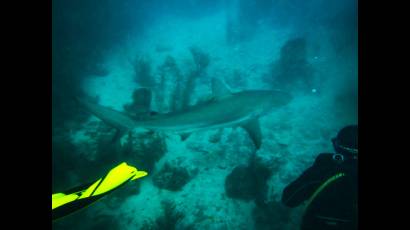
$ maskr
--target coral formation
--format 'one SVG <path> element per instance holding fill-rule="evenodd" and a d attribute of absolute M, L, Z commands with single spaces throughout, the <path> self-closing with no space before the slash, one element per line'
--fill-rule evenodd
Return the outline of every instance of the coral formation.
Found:
<path fill-rule="evenodd" d="M 252 216 L 254 220 L 255 229 L 262 230 L 288 229 L 286 225 L 289 225 L 290 219 L 290 208 L 285 207 L 284 205 L 279 202 L 275 201 L 271 201 L 263 205 L 257 205 L 252 211 Z"/>
<path fill-rule="evenodd" d="M 140 89 L 135 89 L 132 96 L 132 102 L 128 104 L 124 105 L 124 109 L 127 114 L 136 119 L 138 119 L 140 114 L 141 115 L 143 114 L 147 114 L 152 111 L 150 111 L 152 98 L 152 94 L 150 90 L 147 88 L 138 88 Z"/>
<path fill-rule="evenodd" d="M 248 166 L 241 165 L 234 168 L 230 174 L 226 177 L 225 184 L 225 190 L 228 197 L 236 199 L 247 200 L 251 200 L 255 198 L 257 191 L 256 184 L 252 174 L 250 172 Z"/>
<path fill-rule="evenodd" d="M 101 214 L 96 214 L 87 209 L 88 210 L 81 211 L 82 215 L 76 214 L 71 215 L 64 218 L 64 221 L 54 221 L 52 224 L 52 229 L 69 230 L 76 229 L 80 230 L 99 229 L 106 229 L 115 230 L 120 229 L 119 219 L 114 216 Z"/>
<path fill-rule="evenodd" d="M 195 68 L 192 75 L 200 76 L 206 69 L 209 65 L 210 63 L 210 59 L 209 55 L 199 48 L 194 46 L 193 46 L 189 48 L 189 50 L 190 52 L 194 61 L 195 67 Z"/>
<path fill-rule="evenodd" d="M 257 205 L 266 203 L 268 190 L 267 180 L 271 177 L 272 171 L 272 167 L 268 164 L 271 162 L 264 161 L 264 159 L 258 156 L 254 152 L 251 156 L 251 157 L 249 161 L 249 169 L 251 170 L 251 174 L 254 178 L 254 182 L 257 189 L 256 197 L 255 198 L 255 202 Z"/>
<path fill-rule="evenodd" d="M 271 169 L 265 164 L 254 154 L 250 158 L 248 165 L 241 165 L 234 168 L 230 174 L 226 177 L 225 182 L 225 191 L 228 197 L 235 199 L 248 200 L 254 200 L 257 204 L 265 202 L 267 191 L 267 186 L 266 182 L 271 175 Z"/>
<path fill-rule="evenodd" d="M 185 216 L 185 214 L 181 212 L 176 210 L 176 204 L 171 201 L 165 200 L 161 202 L 163 213 L 164 214 L 160 216 L 154 221 L 145 221 L 143 225 L 140 229 L 141 230 L 170 230 L 181 229 L 188 230 L 195 229 L 193 224 L 185 225 L 187 224 L 182 224 L 181 221 Z"/>
<path fill-rule="evenodd" d="M 112 209 L 116 209 L 120 208 L 122 204 L 126 201 L 126 199 L 132 196 L 138 195 L 140 193 L 141 181 L 142 180 L 137 180 L 130 183 L 129 182 L 126 186 L 122 186 L 120 189 L 118 189 L 101 201 L 102 202 L 108 207 Z"/>
<path fill-rule="evenodd" d="M 193 46 L 189 48 L 193 61 L 193 67 L 185 76 L 180 70 L 176 61 L 172 56 L 168 55 L 166 57 L 163 64 L 158 67 L 158 71 L 160 78 L 160 85 L 158 95 L 160 102 L 160 110 L 164 112 L 169 111 L 177 111 L 187 107 L 190 103 L 191 97 L 195 91 L 195 88 L 197 79 L 204 75 L 206 69 L 209 65 L 210 61 L 210 56 L 197 47 Z M 164 98 L 170 98 L 167 100 Z"/>
<path fill-rule="evenodd" d="M 205 72 L 207 67 L 208 67 L 210 62 L 210 58 L 209 55 L 204 52 L 197 47 L 193 47 L 195 46 L 189 48 L 191 54 L 194 61 L 194 69 L 193 69 L 187 74 L 185 82 L 185 86 L 184 90 L 181 95 L 182 99 L 181 108 L 185 108 L 189 105 L 192 94 L 194 93 L 197 79 L 201 77 Z"/>
<path fill-rule="evenodd" d="M 160 160 L 164 155 L 167 149 L 165 139 L 161 134 L 153 132 L 146 132 L 148 133 L 134 134 L 130 134 L 127 139 L 127 140 L 122 149 L 122 154 L 123 159 L 127 159 L 131 162 L 135 162 L 135 164 L 139 169 L 149 171 L 147 172 L 152 172 L 154 168 L 156 162 Z"/>
<path fill-rule="evenodd" d="M 164 165 L 159 172 L 156 173 L 153 178 L 153 184 L 158 187 L 160 188 L 169 190 L 174 191 L 180 191 L 192 178 L 189 171 L 184 167 L 167 162 Z"/>
<path fill-rule="evenodd" d="M 155 86 L 155 80 L 152 75 L 152 71 L 149 57 L 139 57 L 134 63 L 133 67 L 134 67 L 135 76 L 135 80 L 141 87 L 145 87 L 150 88 Z"/>
<path fill-rule="evenodd" d="M 158 67 L 158 71 L 160 76 L 160 82 L 159 95 L 158 95 L 160 102 L 160 110 L 164 112 L 169 111 L 175 111 L 179 109 L 181 104 L 182 82 L 184 78 L 177 64 L 175 59 L 171 56 L 167 55 L 162 65 Z M 169 85 L 170 81 L 171 82 L 176 85 Z M 173 92 L 167 92 L 171 90 Z"/>
<path fill-rule="evenodd" d="M 70 173 L 75 171 L 78 167 L 78 162 L 84 162 L 82 158 L 80 161 L 78 161 L 78 157 L 76 155 L 76 146 L 70 142 L 70 138 L 67 134 L 63 135 L 62 133 L 58 135 L 54 135 L 52 139 L 52 150 L 53 154 L 52 161 L 52 173 L 53 191 L 59 191 L 66 188 L 67 183 L 75 184 L 79 181 L 70 181 Z"/>
<path fill-rule="evenodd" d="M 246 86 L 246 79 L 250 77 L 249 75 L 242 72 L 239 69 L 235 68 L 234 70 L 233 68 L 232 74 L 228 75 L 230 76 L 226 78 L 226 82 L 227 82 L 229 86 L 231 86 L 235 88 L 242 88 Z"/>
<path fill-rule="evenodd" d="M 313 86 L 314 82 L 314 71 L 312 66 L 307 60 L 307 45 L 306 38 L 299 38 L 291 39 L 286 42 L 282 47 L 280 51 L 280 58 L 276 62 L 272 63 L 271 69 L 271 73 L 265 80 L 271 84 L 275 87 L 279 87 L 287 90 L 298 89 L 311 90 Z"/>
<path fill-rule="evenodd" d="M 184 214 L 175 210 L 176 205 L 170 201 L 164 201 L 162 202 L 163 210 L 164 214 L 158 218 L 157 218 L 155 222 L 158 229 L 167 229 L 171 230 L 176 228 L 177 223 L 184 217 Z"/>

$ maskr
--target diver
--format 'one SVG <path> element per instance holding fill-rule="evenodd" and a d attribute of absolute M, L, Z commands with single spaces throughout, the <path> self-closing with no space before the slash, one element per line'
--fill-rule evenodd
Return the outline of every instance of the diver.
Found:
<path fill-rule="evenodd" d="M 335 153 L 323 153 L 318 155 L 313 165 L 284 189 L 282 196 L 282 203 L 289 207 L 296 207 L 306 202 L 304 214 L 301 225 L 301 230 L 313 230 L 342 229 L 346 230 L 357 229 L 357 159 L 358 155 L 357 134 L 357 125 L 350 125 L 341 129 L 332 141 Z"/>
<path fill-rule="evenodd" d="M 104 177 L 103 177 L 94 182 L 75 187 L 64 192 L 52 194 L 52 220 L 55 220 L 73 213 L 90 205 L 96 201 L 129 182 L 138 179 L 147 175 L 148 173 L 144 171 L 140 171 L 124 162 L 110 170 Z"/>

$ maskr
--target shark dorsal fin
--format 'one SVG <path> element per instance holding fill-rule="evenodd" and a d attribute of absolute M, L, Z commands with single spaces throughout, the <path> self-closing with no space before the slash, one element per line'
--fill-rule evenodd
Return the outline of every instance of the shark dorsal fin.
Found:
<path fill-rule="evenodd" d="M 217 98 L 226 96 L 231 95 L 231 91 L 221 80 L 214 78 L 212 78 L 212 88 L 213 96 Z"/>

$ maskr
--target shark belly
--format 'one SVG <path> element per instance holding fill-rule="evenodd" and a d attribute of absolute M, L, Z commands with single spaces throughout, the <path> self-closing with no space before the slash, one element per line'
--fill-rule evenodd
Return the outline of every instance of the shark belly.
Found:
<path fill-rule="evenodd" d="M 247 115 L 242 117 L 238 117 L 234 119 L 221 120 L 217 120 L 207 119 L 207 117 L 203 117 L 195 121 L 189 121 L 190 119 L 185 120 L 181 117 L 176 117 L 172 120 L 171 118 L 162 120 L 142 121 L 137 123 L 136 126 L 140 128 L 145 129 L 156 131 L 169 131 L 175 133 L 187 133 L 205 130 L 222 128 L 239 125 L 256 117 L 252 114 Z"/>

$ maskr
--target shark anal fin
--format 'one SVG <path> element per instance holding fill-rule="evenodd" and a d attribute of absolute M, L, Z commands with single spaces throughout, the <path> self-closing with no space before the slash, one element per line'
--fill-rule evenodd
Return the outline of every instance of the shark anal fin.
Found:
<path fill-rule="evenodd" d="M 230 89 L 221 81 L 215 78 L 212 78 L 212 88 L 213 96 L 217 98 L 218 98 L 230 95 L 232 94 Z"/>
<path fill-rule="evenodd" d="M 260 124 L 258 119 L 254 119 L 249 121 L 248 122 L 241 125 L 248 133 L 250 137 L 255 145 L 256 149 L 259 149 L 261 145 L 262 140 L 262 136 L 261 131 Z"/>
<path fill-rule="evenodd" d="M 182 141 L 184 141 L 192 134 L 190 133 L 181 133 L 180 136 Z"/>

